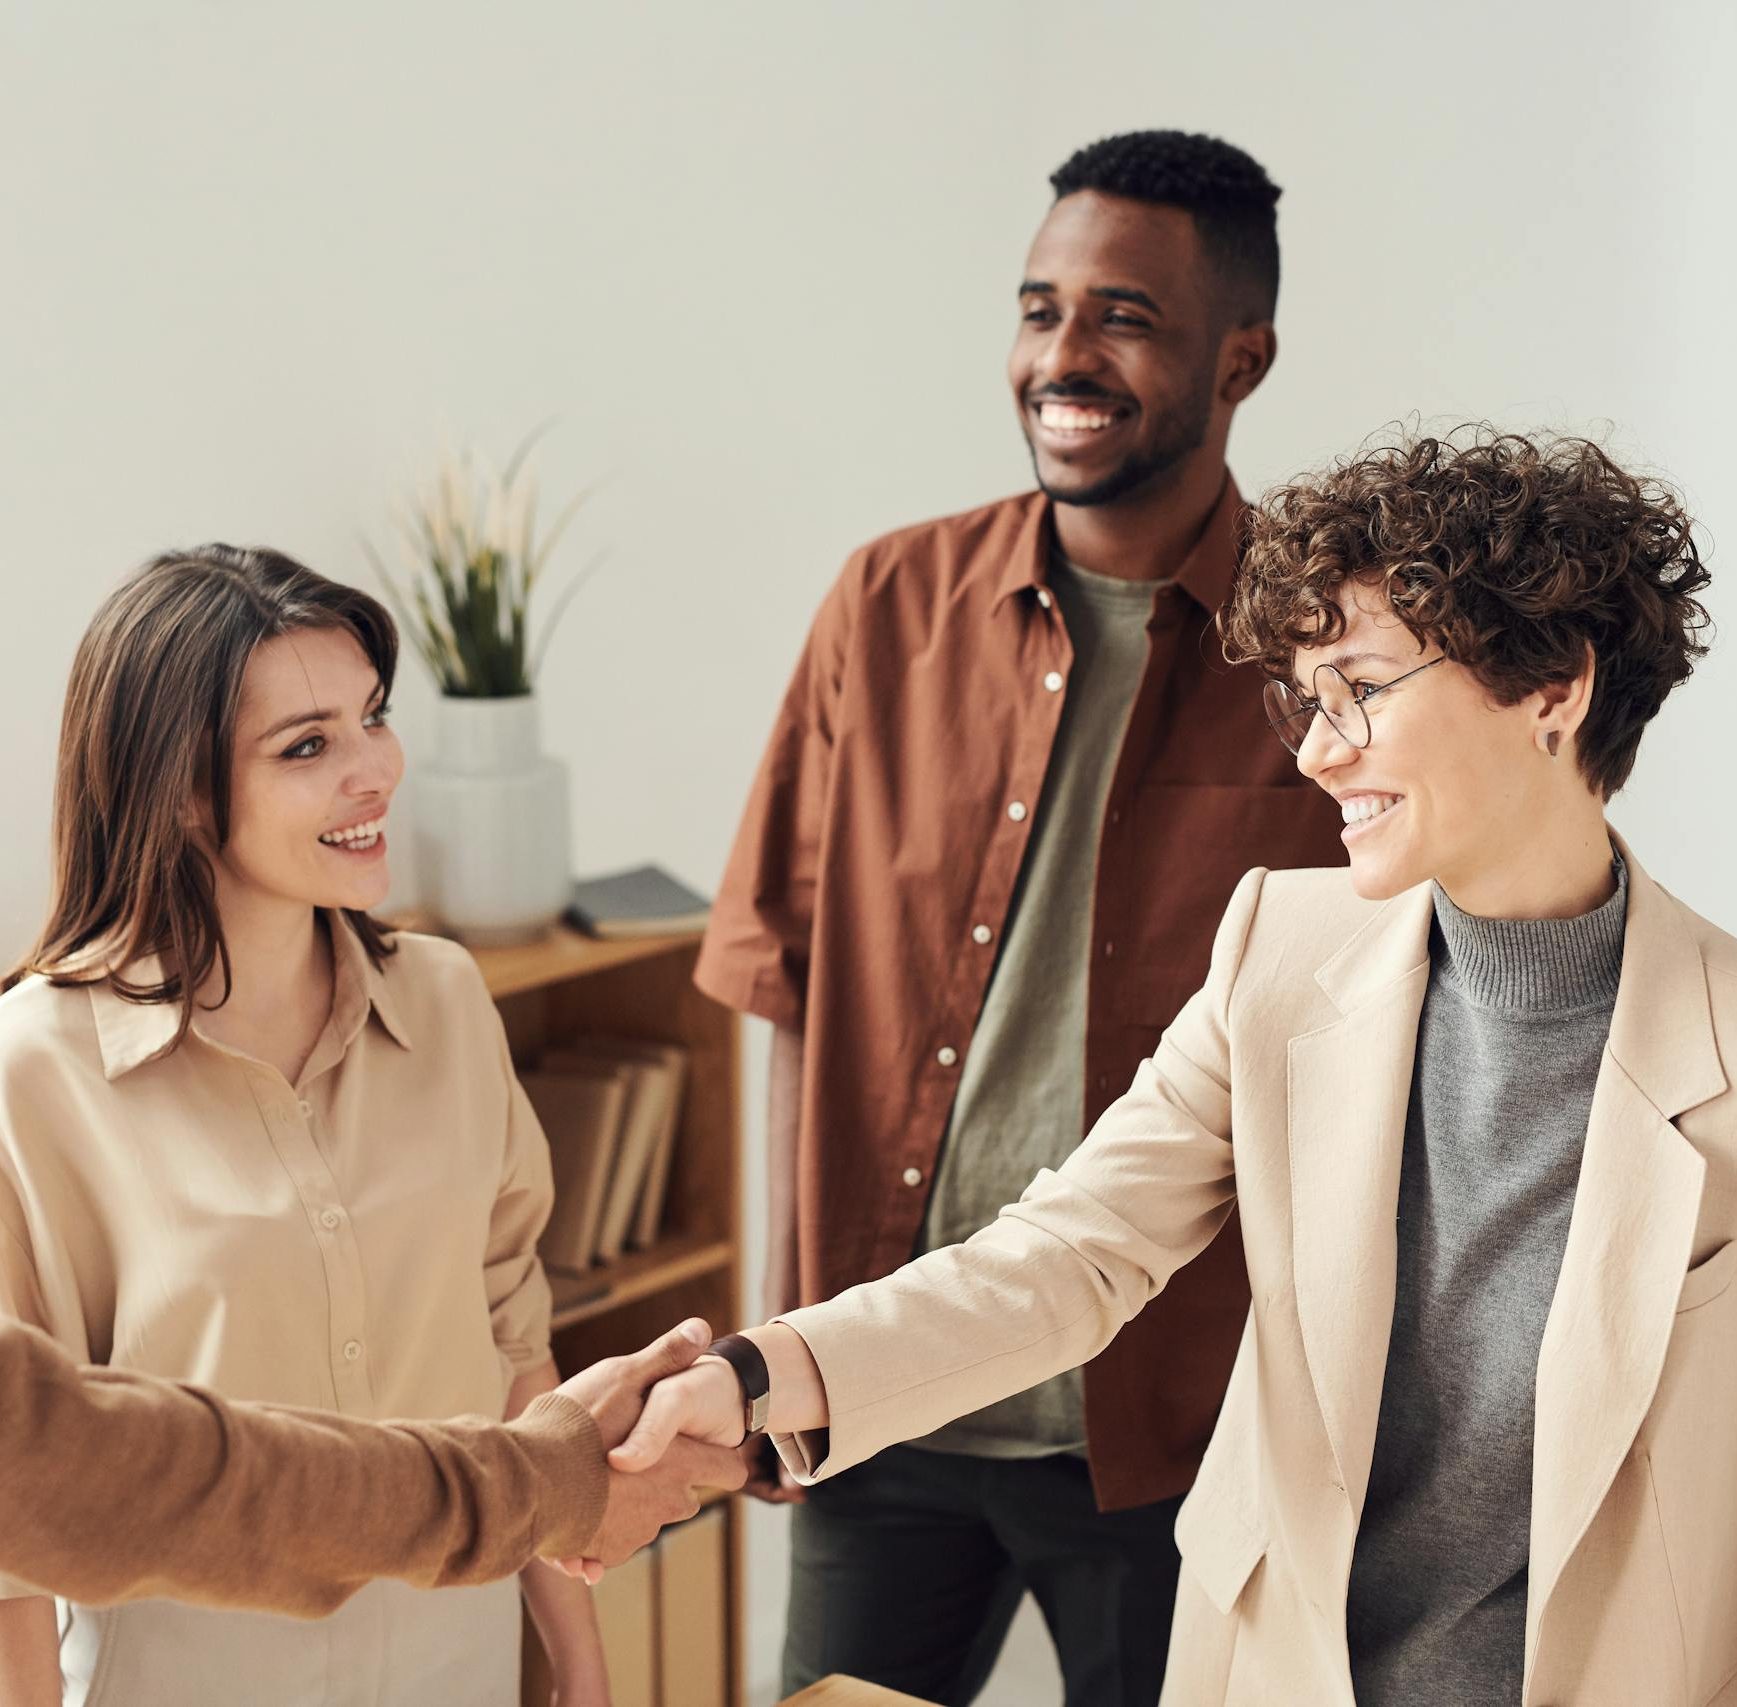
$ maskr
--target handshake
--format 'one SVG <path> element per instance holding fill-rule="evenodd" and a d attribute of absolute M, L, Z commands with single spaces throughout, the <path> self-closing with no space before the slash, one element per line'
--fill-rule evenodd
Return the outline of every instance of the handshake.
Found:
<path fill-rule="evenodd" d="M 200 1603 L 315 1616 L 331 1613 L 368 1580 L 387 1575 L 423 1587 L 487 1582 L 522 1569 L 533 1552 L 590 1583 L 699 1508 L 701 1489 L 737 1490 L 746 1483 L 742 1386 L 729 1362 L 703 1355 L 712 1338 L 706 1322 L 689 1319 L 638 1353 L 602 1361 L 537 1399 L 505 1427 L 473 1416 L 445 1422 L 376 1422 L 324 1412 L 229 1401 L 206 1391 L 116 1369 L 80 1369 L 44 1333 L 0 1318 L 0 1570 L 40 1591 L 96 1604 L 168 1594 Z M 830 1416 L 820 1375 L 799 1334 L 784 1324 L 750 1331 L 769 1366 L 780 1427 L 796 1431 L 826 1427 Z"/>
<path fill-rule="evenodd" d="M 595 1421 L 608 1464 L 607 1496 L 602 1519 L 583 1556 L 549 1559 L 557 1569 L 595 1585 L 605 1569 L 622 1563 L 657 1537 L 662 1528 L 696 1514 L 702 1489 L 737 1490 L 746 1482 L 744 1410 L 736 1372 L 719 1357 L 698 1361 L 713 1338 L 707 1323 L 696 1318 L 685 1321 L 639 1352 L 598 1362 L 563 1384 L 556 1392 L 583 1405 Z"/>

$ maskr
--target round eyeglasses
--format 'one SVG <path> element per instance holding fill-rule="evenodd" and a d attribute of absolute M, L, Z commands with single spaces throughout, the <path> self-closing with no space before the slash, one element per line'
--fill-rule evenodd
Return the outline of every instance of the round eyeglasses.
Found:
<path fill-rule="evenodd" d="M 1318 710 L 1341 738 L 1356 749 L 1367 749 L 1373 736 L 1366 708 L 1369 700 L 1428 668 L 1447 660 L 1440 656 L 1384 683 L 1352 682 L 1333 664 L 1318 665 L 1310 678 L 1314 697 L 1304 697 L 1288 682 L 1269 678 L 1264 687 L 1264 705 L 1268 721 L 1286 747 L 1294 754 L 1301 751 Z"/>

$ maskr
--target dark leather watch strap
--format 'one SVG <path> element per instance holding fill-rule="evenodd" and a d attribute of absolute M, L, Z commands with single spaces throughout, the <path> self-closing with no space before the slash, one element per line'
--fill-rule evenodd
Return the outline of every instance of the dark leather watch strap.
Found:
<path fill-rule="evenodd" d="M 707 1354 L 719 1357 L 731 1365 L 741 1386 L 744 1403 L 744 1441 L 756 1434 L 764 1433 L 769 1409 L 770 1379 L 768 1367 L 760 1350 L 745 1336 L 731 1334 L 714 1340 L 707 1350 Z"/>

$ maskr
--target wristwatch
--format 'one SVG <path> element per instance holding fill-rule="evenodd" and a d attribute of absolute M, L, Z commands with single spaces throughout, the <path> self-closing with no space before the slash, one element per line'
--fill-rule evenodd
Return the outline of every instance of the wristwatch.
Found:
<path fill-rule="evenodd" d="M 765 1431 L 770 1403 L 770 1375 L 763 1354 L 746 1336 L 732 1334 L 718 1338 L 709 1345 L 705 1355 L 716 1356 L 729 1364 L 736 1375 L 743 1394 L 744 1443 L 750 1438 Z"/>

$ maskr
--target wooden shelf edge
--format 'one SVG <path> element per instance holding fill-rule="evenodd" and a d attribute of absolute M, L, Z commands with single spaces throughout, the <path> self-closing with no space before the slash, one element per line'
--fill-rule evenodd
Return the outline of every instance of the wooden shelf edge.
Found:
<path fill-rule="evenodd" d="M 692 947 L 700 941 L 699 933 L 613 940 L 593 939 L 562 925 L 537 942 L 512 948 L 472 948 L 491 995 L 498 999 Z"/>
<path fill-rule="evenodd" d="M 554 1296 L 552 1328 L 556 1332 L 703 1275 L 727 1268 L 734 1259 L 734 1248 L 730 1240 L 671 1240 L 582 1273 L 550 1267 L 548 1273 Z"/>
<path fill-rule="evenodd" d="M 481 969 L 491 996 L 498 999 L 694 946 L 701 940 L 701 932 L 615 939 L 592 938 L 559 923 L 538 940 L 510 947 L 467 946 Z M 383 917 L 381 922 L 391 929 L 445 936 L 429 916 L 412 910 Z"/>

